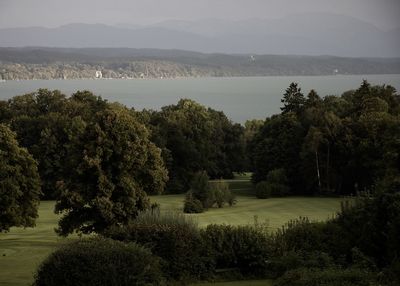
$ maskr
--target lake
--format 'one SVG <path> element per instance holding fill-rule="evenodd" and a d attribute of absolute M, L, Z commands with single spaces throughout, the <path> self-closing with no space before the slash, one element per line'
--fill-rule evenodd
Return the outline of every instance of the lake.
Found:
<path fill-rule="evenodd" d="M 281 99 L 285 90 L 291 82 L 297 82 L 306 95 L 310 89 L 315 89 L 320 96 L 331 95 L 339 95 L 347 90 L 358 88 L 364 78 L 375 85 L 390 84 L 400 91 L 400 74 L 395 75 L 346 75 L 324 76 L 292 76 L 258 77 L 212 78 L 159 79 L 112 79 L 92 80 L 88 79 L 82 80 L 33 80 L 0 82 L 0 99 L 8 99 L 14 96 L 34 91 L 40 88 L 57 89 L 68 95 L 78 90 L 89 90 L 111 101 L 117 101 L 135 109 L 140 110 L 144 108 L 149 109 L 158 109 L 163 106 L 177 103 L 180 98 L 189 98 L 217 110 L 222 110 L 233 121 L 243 123 L 249 119 L 261 119 L 280 112 Z"/>

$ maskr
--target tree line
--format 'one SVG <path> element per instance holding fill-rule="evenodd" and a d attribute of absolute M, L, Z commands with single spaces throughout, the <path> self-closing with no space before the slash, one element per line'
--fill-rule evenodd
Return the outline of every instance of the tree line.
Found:
<path fill-rule="evenodd" d="M 248 154 L 253 165 L 253 179 L 255 183 L 266 181 L 270 173 L 281 169 L 285 174 L 290 195 L 311 195 L 315 194 L 330 195 L 345 195 L 354 194 L 360 191 L 368 191 L 380 179 L 399 176 L 400 156 L 400 98 L 392 86 L 372 86 L 365 80 L 358 89 L 346 92 L 339 96 L 326 96 L 322 99 L 313 89 L 305 97 L 297 83 L 292 83 L 283 96 L 281 113 L 266 119 L 252 139 L 248 147 Z"/>

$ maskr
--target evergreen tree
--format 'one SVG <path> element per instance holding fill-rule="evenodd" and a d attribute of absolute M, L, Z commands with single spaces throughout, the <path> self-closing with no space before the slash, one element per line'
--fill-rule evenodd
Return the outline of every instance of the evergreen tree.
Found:
<path fill-rule="evenodd" d="M 281 109 L 282 113 L 295 112 L 293 113 L 299 114 L 303 111 L 304 107 L 306 101 L 303 94 L 301 92 L 301 88 L 297 86 L 299 85 L 296 83 L 291 83 L 289 87 L 287 88 L 282 100 L 281 101 L 284 105 Z"/>

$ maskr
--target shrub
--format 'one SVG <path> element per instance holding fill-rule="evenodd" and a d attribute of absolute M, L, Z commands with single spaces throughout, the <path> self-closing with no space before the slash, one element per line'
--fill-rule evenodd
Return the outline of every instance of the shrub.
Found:
<path fill-rule="evenodd" d="M 188 191 L 192 192 L 194 198 L 198 200 L 203 204 L 203 208 L 207 208 L 211 206 L 209 204 L 210 202 L 210 197 L 211 193 L 210 189 L 209 178 L 206 172 L 205 171 L 201 171 L 196 173 L 190 183 L 190 190 Z"/>
<path fill-rule="evenodd" d="M 274 282 L 274 286 L 367 286 L 374 285 L 374 275 L 365 271 L 356 268 L 342 269 L 332 268 L 321 270 L 322 269 L 302 268 L 286 272 L 282 277 L 281 277 Z"/>
<path fill-rule="evenodd" d="M 306 217 L 301 217 L 297 219 L 291 220 L 279 229 L 277 231 L 275 235 L 275 243 L 276 251 L 277 255 L 282 255 L 286 252 L 293 251 L 301 251 L 305 252 L 316 251 L 320 251 L 324 249 L 323 244 L 325 239 L 323 230 L 325 223 L 320 223 L 312 222 Z"/>
<path fill-rule="evenodd" d="M 203 206 L 203 204 L 198 199 L 194 198 L 192 191 L 188 191 L 185 197 L 183 212 L 184 210 L 184 213 L 201 213 L 204 211 Z"/>
<path fill-rule="evenodd" d="M 270 198 L 271 197 L 280 197 L 287 196 L 289 192 L 288 189 L 288 187 L 286 185 L 274 183 L 268 182 L 267 185 L 267 192 Z"/>
<path fill-rule="evenodd" d="M 266 233 L 264 229 L 259 228 L 252 226 L 211 225 L 208 225 L 205 229 L 201 230 L 201 234 L 205 243 L 209 246 L 216 261 L 216 266 L 218 269 L 231 268 L 238 268 L 243 275 L 248 275 L 261 276 L 266 273 L 267 261 L 270 255 L 271 243 L 270 237 Z"/>
<path fill-rule="evenodd" d="M 61 247 L 49 256 L 39 267 L 35 277 L 34 286 L 56 286 L 60 285 L 67 286 L 86 285 L 84 286 L 96 285 L 163 285 L 163 280 L 158 257 L 153 256 L 150 251 L 136 244 L 132 243 L 127 244 L 107 239 L 96 239 L 77 240 Z"/>
<path fill-rule="evenodd" d="M 232 193 L 229 189 L 229 186 L 227 182 L 222 180 L 218 180 L 210 183 L 210 188 L 212 192 L 212 195 L 210 196 L 209 201 L 211 200 L 210 206 L 211 204 L 211 206 L 215 204 L 220 208 L 222 208 L 223 207 L 225 203 L 227 203 L 231 206 L 235 204 L 236 202 L 235 196 Z"/>
<path fill-rule="evenodd" d="M 199 172 L 195 174 L 195 175 L 191 183 L 191 188 L 186 194 L 184 205 L 184 213 L 201 213 L 206 209 L 212 207 L 216 204 L 218 208 L 222 208 L 226 203 L 232 206 L 237 202 L 235 197 L 229 189 L 228 183 L 222 180 L 212 181 L 214 182 L 209 182 L 207 174 L 204 172 Z"/>
<path fill-rule="evenodd" d="M 267 177 L 267 181 L 271 183 L 277 184 L 281 184 L 287 186 L 288 182 L 288 181 L 285 170 L 282 168 L 278 168 L 280 169 L 274 169 L 268 172 Z"/>
<path fill-rule="evenodd" d="M 312 252 L 294 251 L 285 252 L 283 255 L 276 255 L 268 261 L 268 277 L 272 278 L 276 278 L 281 276 L 287 271 L 296 269 L 301 268 L 317 268 L 324 269 L 329 267 L 334 266 L 333 258 L 326 253 L 316 251 Z"/>
<path fill-rule="evenodd" d="M 373 259 L 376 265 L 381 268 L 386 267 L 392 264 L 396 261 L 400 262 L 400 246 L 399 242 L 400 232 L 400 183 L 389 187 L 380 189 L 373 197 L 371 194 L 366 194 L 355 199 L 351 205 L 342 205 L 342 210 L 332 222 L 343 230 L 341 240 L 346 240 L 352 247 L 356 247 L 365 255 Z"/>
<path fill-rule="evenodd" d="M 154 254 L 158 255 L 166 262 L 164 266 L 165 273 L 169 279 L 185 281 L 204 278 L 212 274 L 214 267 L 214 263 L 207 250 L 207 246 L 203 244 L 197 224 L 190 218 L 186 217 L 182 214 L 176 213 L 142 212 L 132 223 L 125 227 L 121 228 L 114 227 L 108 230 L 105 235 L 118 240 L 134 242 L 148 246 Z"/>
<path fill-rule="evenodd" d="M 268 180 L 259 182 L 256 186 L 256 197 L 261 199 L 265 199 L 271 197 L 280 197 L 285 196 L 289 194 L 288 181 L 284 169 L 275 169 L 268 172 L 267 179 Z"/>
<path fill-rule="evenodd" d="M 257 184 L 255 188 L 256 193 L 256 197 L 260 199 L 265 199 L 270 197 L 268 187 L 268 183 L 266 181 L 262 181 L 258 183 Z"/>

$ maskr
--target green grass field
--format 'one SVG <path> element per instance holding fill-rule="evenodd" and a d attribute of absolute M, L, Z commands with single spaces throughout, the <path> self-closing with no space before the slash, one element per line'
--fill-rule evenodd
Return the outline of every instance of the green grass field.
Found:
<path fill-rule="evenodd" d="M 229 180 L 231 190 L 237 195 L 237 205 L 231 207 L 227 206 L 221 209 L 213 208 L 202 214 L 191 215 L 198 220 L 199 226 L 203 227 L 211 223 L 222 224 L 253 224 L 255 215 L 258 219 L 258 223 L 267 222 L 272 231 L 291 219 L 301 216 L 306 216 L 313 220 L 325 220 L 333 216 L 340 206 L 340 198 L 308 198 L 300 197 L 278 198 L 262 200 L 256 199 L 252 194 L 250 182 L 245 177 L 235 180 Z M 66 239 L 57 237 L 54 231 L 58 218 L 53 212 L 54 202 L 46 201 L 41 203 L 36 227 L 27 229 L 12 228 L 10 232 L 0 234 L 0 285 L 20 286 L 32 283 L 35 270 L 42 260 L 60 243 Z M 158 202 L 161 206 L 161 210 L 174 211 L 182 211 L 184 195 L 166 195 L 164 196 L 153 196 L 150 200 Z M 224 283 L 217 283 L 214 285 L 270 285 L 270 281 L 264 280 L 262 281 L 243 281 Z M 209 284 L 197 284 L 201 285 L 211 285 Z"/>

